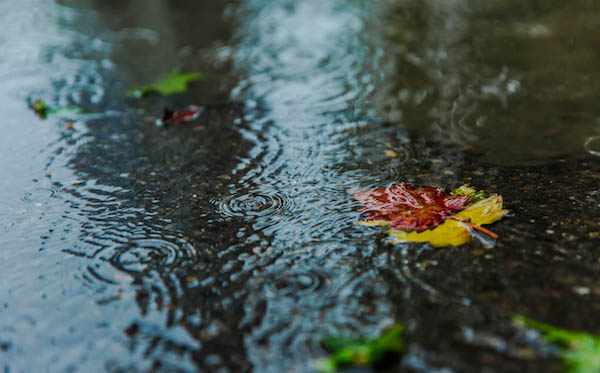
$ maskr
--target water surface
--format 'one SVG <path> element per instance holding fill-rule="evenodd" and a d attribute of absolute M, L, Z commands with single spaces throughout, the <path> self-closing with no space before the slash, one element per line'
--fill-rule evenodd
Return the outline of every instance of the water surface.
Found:
<path fill-rule="evenodd" d="M 600 332 L 595 316 L 599 307 L 598 273 L 598 116 L 595 102 L 597 18 L 596 2 L 582 1 L 567 5 L 560 2 L 390 1 L 310 1 L 172 2 L 41 1 L 29 0 L 0 7 L 13 15 L 0 23 L 1 41 L 7 53 L 0 59 L 2 123 L 0 164 L 5 175 L 0 192 L 0 262 L 3 320 L 0 324 L 0 359 L 5 371 L 311 371 L 311 361 L 326 354 L 318 341 L 324 335 L 375 335 L 396 322 L 406 323 L 407 354 L 388 369 L 413 372 L 560 371 L 561 363 L 551 358 L 550 349 L 512 324 L 508 316 L 512 311 L 572 329 Z M 353 225 L 362 216 L 348 191 L 389 185 L 398 181 L 452 188 L 467 182 L 503 195 L 511 216 L 491 227 L 502 239 L 492 248 L 479 238 L 462 247 L 434 249 L 424 244 L 388 245 L 378 231 Z M 122 93 L 173 69 L 204 72 L 208 77 L 183 95 L 132 100 Z M 192 103 L 205 107 L 198 121 L 179 127 L 160 128 L 153 125 L 165 105 L 182 108 Z M 96 114 L 39 119 L 26 105 L 37 98 L 54 105 L 75 104 Z"/>

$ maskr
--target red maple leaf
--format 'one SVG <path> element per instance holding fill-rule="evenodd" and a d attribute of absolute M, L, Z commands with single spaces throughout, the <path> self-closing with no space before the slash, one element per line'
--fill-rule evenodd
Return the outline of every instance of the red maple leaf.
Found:
<path fill-rule="evenodd" d="M 163 117 L 157 121 L 157 124 L 166 126 L 172 124 L 184 124 L 198 119 L 202 112 L 202 108 L 194 105 L 189 105 L 186 109 L 182 111 L 178 111 L 165 107 L 164 110 Z"/>
<path fill-rule="evenodd" d="M 364 207 L 360 210 L 370 213 L 365 221 L 373 221 L 382 220 L 390 222 L 390 227 L 397 230 L 414 231 L 422 231 L 433 228 L 443 222 L 444 218 L 464 209 L 470 196 L 451 196 L 442 189 L 430 186 L 426 186 L 422 188 L 417 188 L 411 184 L 403 182 L 388 188 L 352 192 L 355 199 L 362 203 Z"/>

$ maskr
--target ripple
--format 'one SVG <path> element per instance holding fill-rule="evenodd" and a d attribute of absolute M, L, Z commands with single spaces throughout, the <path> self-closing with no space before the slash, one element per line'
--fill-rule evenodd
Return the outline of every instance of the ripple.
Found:
<path fill-rule="evenodd" d="M 256 192 L 240 195 L 234 195 L 224 200 L 219 203 L 219 209 L 222 214 L 231 217 L 263 217 L 282 214 L 291 211 L 294 206 L 294 201 L 286 194 L 278 191 L 270 194 Z"/>
<path fill-rule="evenodd" d="M 56 188 L 57 189 L 47 188 L 36 188 L 36 189 L 26 192 L 20 197 L 21 201 L 29 203 L 43 202 L 49 198 L 53 198 L 57 196 L 61 191 L 60 189 Z"/>
<path fill-rule="evenodd" d="M 194 252 L 192 246 L 186 243 L 176 243 L 160 239 L 140 239 L 129 243 L 116 249 L 114 255 L 110 258 L 110 262 L 119 269 L 128 272 L 141 272 L 151 268 L 158 268 L 175 264 L 193 256 Z"/>
<path fill-rule="evenodd" d="M 273 297 L 278 296 L 303 296 L 307 294 L 319 292 L 321 294 L 325 293 L 327 289 L 331 286 L 332 281 L 326 275 L 324 271 L 310 270 L 299 270 L 285 273 L 279 273 L 265 285 L 265 289 L 267 296 Z"/>

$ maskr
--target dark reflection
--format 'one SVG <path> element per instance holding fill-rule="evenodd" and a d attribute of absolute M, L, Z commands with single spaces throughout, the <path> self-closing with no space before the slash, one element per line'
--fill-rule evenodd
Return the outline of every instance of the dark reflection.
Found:
<path fill-rule="evenodd" d="M 414 130 L 432 140 L 465 146 L 484 161 L 499 164 L 522 165 L 549 163 L 561 157 L 582 157 L 586 140 L 598 132 L 598 112 L 594 99 L 597 92 L 592 82 L 597 79 L 598 56 L 593 52 L 598 36 L 597 20 L 600 11 L 595 2 L 579 1 L 574 4 L 550 2 L 525 2 L 405 1 L 382 7 L 375 24 L 387 37 L 385 58 L 394 70 L 374 93 L 373 100 L 391 121 Z M 386 19 L 382 25 L 378 19 Z"/>

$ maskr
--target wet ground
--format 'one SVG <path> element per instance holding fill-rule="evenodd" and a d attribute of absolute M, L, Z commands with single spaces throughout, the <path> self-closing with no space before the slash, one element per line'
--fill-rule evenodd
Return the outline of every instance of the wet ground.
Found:
<path fill-rule="evenodd" d="M 325 335 L 375 335 L 397 321 L 406 324 L 407 354 L 384 369 L 411 372 L 558 372 L 563 370 L 551 347 L 509 321 L 513 312 L 566 328 L 600 334 L 600 250 L 599 180 L 600 114 L 598 104 L 600 10 L 595 1 L 337 1 L 152 1 L 25 1 L 0 3 L 5 15 L 0 23 L 0 107 L 2 111 L 0 156 L 0 365 L 4 372 L 57 371 L 311 372 L 311 360 L 326 355 L 318 340 Z M 424 244 L 388 244 L 378 230 L 354 226 L 361 215 L 348 190 L 388 186 L 397 180 L 452 189 L 466 182 L 503 195 L 511 215 L 489 227 L 502 238 L 491 248 L 478 238 L 461 247 L 436 249 Z M 203 72 L 207 77 L 182 95 L 137 100 L 125 97 L 124 90 L 147 83 L 173 69 Z M 153 124 L 165 105 L 180 109 L 192 103 L 204 107 L 200 119 L 184 126 L 158 127 Z M 38 98 L 52 105 L 74 104 L 96 114 L 39 119 L 27 105 Z"/>

